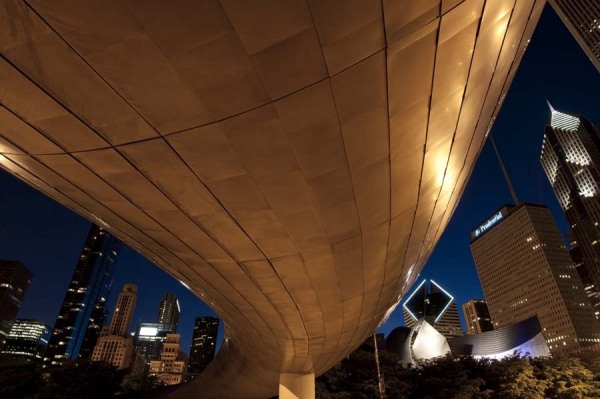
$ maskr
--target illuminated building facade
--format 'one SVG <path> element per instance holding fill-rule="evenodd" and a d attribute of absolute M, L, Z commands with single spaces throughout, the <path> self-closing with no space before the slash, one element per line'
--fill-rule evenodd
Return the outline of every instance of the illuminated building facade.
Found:
<path fill-rule="evenodd" d="M 569 237 L 575 262 L 578 266 L 578 272 L 586 290 L 589 299 L 596 312 L 600 312 L 600 231 L 599 227 L 600 215 L 600 130 L 583 116 L 575 116 L 557 111 L 550 105 L 550 122 L 546 125 L 541 155 L 541 164 L 565 215 L 571 226 Z"/>
<path fill-rule="evenodd" d="M 540 322 L 535 315 L 518 323 L 491 331 L 454 338 L 450 343 L 452 353 L 457 356 L 472 356 L 476 358 L 481 358 L 500 359 L 511 356 L 517 353 L 521 356 L 542 357 L 547 357 L 551 355 L 548 345 L 545 340 Z"/>
<path fill-rule="evenodd" d="M 90 357 L 97 340 L 101 333 L 106 316 L 105 305 L 109 295 L 114 266 L 122 245 L 120 241 L 107 231 L 96 225 L 92 225 L 86 240 L 58 315 L 46 353 L 46 357 L 53 363 L 59 363 L 64 359 L 84 359 Z"/>
<path fill-rule="evenodd" d="M 193 333 L 189 359 L 189 366 L 197 372 L 202 372 L 213 359 L 215 355 L 218 330 L 220 321 L 218 318 L 205 316 L 196 318 Z"/>
<path fill-rule="evenodd" d="M 557 13 L 596 68 L 600 71 L 600 6 L 597 0 L 549 0 L 549 2 Z"/>
<path fill-rule="evenodd" d="M 577 351 L 600 343 L 600 331 L 578 275 L 549 209 L 545 206 L 529 204 L 522 204 L 513 208 L 484 233 L 477 236 L 473 233 L 470 246 L 495 329 L 512 325 L 536 315 L 542 327 L 544 337 L 552 353 L 567 351 Z"/>
<path fill-rule="evenodd" d="M 522 58 L 546 1 L 540 0 L 494 1 L 383 1 L 313 2 L 305 1 L 255 2 L 251 1 L 151 2 L 78 2 L 5 0 L 0 8 L 0 21 L 10 21 L 0 35 L 0 167 L 113 233 L 186 286 L 207 303 L 223 321 L 228 335 L 212 364 L 191 383 L 181 387 L 172 398 L 195 398 L 200 391 L 205 398 L 314 397 L 314 377 L 326 372 L 374 332 L 410 290 L 452 216 Z"/>
<path fill-rule="evenodd" d="M 463 335 L 462 327 L 459 318 L 457 306 L 453 296 L 451 295 L 433 280 L 423 280 L 406 300 L 403 304 L 403 311 L 405 324 L 408 328 L 416 326 L 419 320 L 424 319 L 445 337 L 450 338 Z"/>
<path fill-rule="evenodd" d="M 163 324 L 167 324 L 169 327 L 169 331 L 173 333 L 177 331 L 178 322 L 180 314 L 180 306 L 177 298 L 174 293 L 168 293 L 163 296 L 160 305 L 157 319 L 157 323 Z"/>
<path fill-rule="evenodd" d="M 184 374 L 187 370 L 187 360 L 185 356 L 181 351 L 180 338 L 180 334 L 167 334 L 166 342 L 164 342 L 160 360 L 154 360 L 150 362 L 150 375 L 155 375 L 160 383 L 167 385 L 173 385 L 182 383 L 184 379 Z"/>
<path fill-rule="evenodd" d="M 94 348 L 92 355 L 92 361 L 104 361 L 109 363 L 120 369 L 129 368 L 133 359 L 134 349 L 133 338 L 128 335 L 128 331 L 136 304 L 137 298 L 137 287 L 133 284 L 125 284 L 122 289 L 117 300 L 110 325 L 108 328 L 103 331 Z"/>
<path fill-rule="evenodd" d="M 472 335 L 493 330 L 493 326 L 488 307 L 486 302 L 482 300 L 475 300 L 475 299 L 461 305 L 467 326 L 467 334 Z"/>
<path fill-rule="evenodd" d="M 10 356 L 26 357 L 33 359 L 42 359 L 44 355 L 51 333 L 51 328 L 43 322 L 34 320 L 24 319 L 18 319 L 13 324 L 11 330 L 2 350 L 2 354 Z"/>
<path fill-rule="evenodd" d="M 136 304 L 137 300 L 137 286 L 133 284 L 125 284 L 122 289 L 118 297 L 107 335 L 127 336 L 128 331 Z"/>
<path fill-rule="evenodd" d="M 6 260 L 0 260 L 0 349 L 8 337 L 28 288 L 31 282 L 32 274 L 30 270 L 22 263 L 18 261 Z"/>

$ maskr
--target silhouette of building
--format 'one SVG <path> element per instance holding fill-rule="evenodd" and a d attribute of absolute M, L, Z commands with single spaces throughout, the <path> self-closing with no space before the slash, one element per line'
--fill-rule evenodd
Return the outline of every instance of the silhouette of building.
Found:
<path fill-rule="evenodd" d="M 8 337 L 28 288 L 31 282 L 32 274 L 30 270 L 22 263 L 18 261 L 6 260 L 0 260 L 0 349 Z"/>
<path fill-rule="evenodd" d="M 192 341 L 190 349 L 190 355 L 189 364 L 192 369 L 197 372 L 201 372 L 214 359 L 216 348 L 216 342 L 218 334 L 219 320 L 218 318 L 205 316 L 196 318 L 194 326 Z"/>
<path fill-rule="evenodd" d="M 172 385 L 182 383 L 184 378 L 184 374 L 187 370 L 187 358 L 181 351 L 180 338 L 180 334 L 167 334 L 167 338 L 163 345 L 163 348 L 160 360 L 154 360 L 150 362 L 150 375 L 155 375 L 160 383 L 167 385 Z"/>
<path fill-rule="evenodd" d="M 424 319 L 445 337 L 450 338 L 463 335 L 462 327 L 459 318 L 457 306 L 452 295 L 451 295 L 433 280 L 423 280 L 406 300 L 403 305 L 404 320 L 407 327 L 414 327 L 420 319 Z"/>
<path fill-rule="evenodd" d="M 40 321 L 25 319 L 18 319 L 13 324 L 11 330 L 2 350 L 2 354 L 11 356 L 24 357 L 34 359 L 42 359 L 44 355 L 51 333 L 51 328 L 45 323 Z"/>
<path fill-rule="evenodd" d="M 113 269 L 122 245 L 120 241 L 98 226 L 92 224 L 59 312 L 47 350 L 46 357 L 55 365 L 66 359 L 82 359 L 90 357 L 97 340 L 102 330 L 106 316 L 105 305 L 109 295 L 112 282 Z"/>
<path fill-rule="evenodd" d="M 462 305 L 464 315 L 467 326 L 467 334 L 471 335 L 494 330 L 489 312 L 489 310 L 486 302 L 482 300 L 470 300 L 470 301 Z"/>
<path fill-rule="evenodd" d="M 571 226 L 569 237 L 574 262 L 578 265 L 578 272 L 583 282 L 589 299 L 596 313 L 600 312 L 600 230 L 597 226 L 600 222 L 600 137 L 598 128 L 582 116 L 573 116 L 556 110 L 550 105 L 550 121 L 545 127 L 545 132 L 541 155 L 541 164 L 565 215 Z"/>
<path fill-rule="evenodd" d="M 549 0 L 549 2 L 589 58 L 600 73 L 600 8 L 598 0 Z"/>
<path fill-rule="evenodd" d="M 127 334 L 137 299 L 137 287 L 133 284 L 125 284 L 122 289 L 118 298 L 110 325 L 102 334 L 98 340 L 92 354 L 92 361 L 105 361 L 120 369 L 128 368 L 132 362 L 134 353 L 133 338 Z"/>
<path fill-rule="evenodd" d="M 505 205 L 472 232 L 470 246 L 495 329 L 512 325 L 536 315 L 539 319 L 546 342 L 552 352 L 575 351 L 600 343 L 600 331 L 578 275 L 549 209 L 543 205 L 523 204 L 516 207 Z"/>

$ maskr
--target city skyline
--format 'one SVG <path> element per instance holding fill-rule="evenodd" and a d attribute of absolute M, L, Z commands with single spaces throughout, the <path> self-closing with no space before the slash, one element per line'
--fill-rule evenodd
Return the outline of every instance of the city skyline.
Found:
<path fill-rule="evenodd" d="M 456 292 L 457 303 L 462 303 L 471 298 L 481 296 L 479 285 L 472 261 L 463 255 L 469 248 L 463 244 L 468 241 L 468 231 L 479 221 L 498 206 L 489 208 L 490 201 L 479 205 L 476 210 L 468 208 L 469 201 L 473 201 L 473 197 L 490 196 L 499 204 L 505 202 L 510 198 L 508 191 L 503 184 L 501 175 L 488 145 L 486 145 L 472 179 L 446 232 L 421 277 L 430 276 L 452 292 Z M 549 115 L 543 98 L 547 96 L 558 108 L 568 112 L 582 113 L 588 116 L 592 122 L 598 123 L 598 111 L 593 109 L 598 102 L 598 90 L 590 89 L 586 99 L 570 100 L 568 93 L 578 89 L 577 82 L 586 82 L 585 87 L 599 87 L 597 74 L 591 65 L 587 66 L 588 74 L 582 77 L 572 76 L 575 81 L 570 90 L 567 83 L 568 79 L 563 78 L 564 82 L 556 88 L 536 92 L 534 102 L 529 91 L 518 84 L 525 81 L 528 64 L 537 43 L 540 39 L 540 30 L 545 27 L 545 35 L 552 36 L 548 33 L 551 29 L 542 25 L 544 19 L 540 23 L 513 85 L 492 131 L 503 154 L 510 151 L 514 142 L 522 142 L 521 134 L 533 134 L 538 136 L 540 140 L 532 140 L 534 152 L 539 152 L 544 125 Z M 194 317 L 201 315 L 215 315 L 212 311 L 203 305 L 199 307 L 197 299 L 175 280 L 169 282 L 174 288 L 167 288 L 164 282 L 166 275 L 128 248 L 122 252 L 119 268 L 115 272 L 115 282 L 113 287 L 119 287 L 133 275 L 156 275 L 155 279 L 160 281 L 147 281 L 148 287 L 164 287 L 155 294 L 151 294 L 152 289 L 145 289 L 140 291 L 148 293 L 144 307 L 152 309 L 151 316 L 146 316 L 147 310 L 142 310 L 134 316 L 134 323 L 155 318 L 156 307 L 165 292 L 175 290 L 178 297 L 182 298 L 182 318 L 187 320 L 181 323 L 180 331 L 190 339 Z M 51 223 L 62 222 L 63 226 L 57 230 L 55 225 L 48 226 L 51 231 L 59 231 L 65 239 L 63 245 L 68 246 L 78 241 L 83 242 L 85 232 L 79 236 L 75 234 L 86 230 L 85 221 L 59 206 L 27 187 L 16 188 L 15 178 L 3 175 L 0 181 L 9 185 L 11 191 L 2 196 L 3 206 L 10 209 L 16 205 L 9 205 L 8 197 L 20 192 L 36 196 L 35 203 L 44 203 L 39 210 L 46 209 L 59 214 Z M 557 205 L 547 184 L 543 175 L 539 174 L 542 169 L 538 166 L 536 170 L 527 169 L 523 174 L 536 184 L 529 184 L 521 178 L 515 178 L 515 185 L 520 197 L 533 201 L 543 200 L 551 206 L 564 234 L 565 221 L 560 219 L 556 213 Z M 63 281 L 58 280 L 66 274 L 72 273 L 76 256 L 72 255 L 82 246 L 74 244 L 75 250 L 68 253 L 50 252 L 49 257 L 56 256 L 55 264 L 61 264 L 68 271 L 59 273 L 56 279 L 51 279 L 50 286 L 57 296 L 63 296 L 68 282 L 68 277 Z M 25 300 L 23 311 L 17 316 L 47 320 L 51 325 L 60 305 L 43 304 L 39 302 L 35 305 L 29 305 L 29 295 Z M 555 20 L 553 27 L 562 32 L 562 40 L 573 41 L 564 47 L 569 53 L 577 55 L 581 66 L 588 62 L 562 25 L 557 26 L 556 16 L 552 15 Z M 519 148 L 506 159 L 507 167 L 511 176 L 519 175 L 523 154 Z M 531 120 L 520 120 L 514 116 L 511 123 L 502 118 L 519 107 L 531 109 Z M 448 262 L 449 258 L 453 264 L 454 274 L 467 273 L 468 278 L 460 282 L 454 281 L 453 276 L 442 277 L 441 273 L 449 267 Z M 38 255 L 39 260 L 33 262 L 23 259 L 26 264 L 34 264 L 40 272 L 34 274 L 33 285 L 36 285 L 36 277 L 42 275 L 43 266 L 49 262 L 43 259 L 43 255 Z M 388 322 L 387 332 L 401 323 L 401 312 L 397 311 Z M 445 237 L 456 235 L 458 230 L 463 237 L 446 242 Z M 111 309 L 116 299 L 114 293 L 109 300 L 107 308 Z M 520 90 L 527 91 L 526 96 L 521 92 L 518 101 L 513 99 Z M 538 162 L 539 153 L 529 160 L 532 164 Z M 36 228 L 28 227 L 22 236 L 26 236 Z M 552 60 L 563 67 L 567 64 L 564 60 Z M 2 237 L 6 239 L 7 228 L 3 226 Z M 460 256 L 450 257 L 446 254 L 460 252 Z M 542 76 L 551 75 L 551 71 L 541 71 Z M 544 86 L 544 79 L 540 77 L 538 85 Z M 550 10 L 546 9 L 544 18 L 549 19 L 548 14 Z M 546 51 L 546 57 L 551 55 L 547 47 L 542 52 Z M 8 230 L 19 230 L 9 224 Z M 182 338 L 184 348 L 190 347 Z M 461 219 L 459 227 L 454 227 L 458 224 L 457 219 Z M 565 93 L 562 97 L 558 95 L 561 91 Z M 64 230 L 69 230 L 68 234 L 64 234 Z M 9 254 L 3 258 L 12 258 Z M 35 318 L 34 314 L 43 316 Z M 524 130 L 526 126 L 532 130 Z M 40 307 L 37 311 L 32 307 Z M 66 287 L 61 291 L 60 286 Z M 459 265 L 461 261 L 466 264 Z M 137 280 L 136 284 L 141 285 Z"/>

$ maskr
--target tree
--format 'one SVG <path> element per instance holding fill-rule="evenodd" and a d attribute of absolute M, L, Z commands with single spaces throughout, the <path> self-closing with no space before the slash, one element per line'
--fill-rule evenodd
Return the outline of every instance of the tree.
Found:
<path fill-rule="evenodd" d="M 494 365 L 496 368 L 498 386 L 493 397 L 500 399 L 544 399 L 546 390 L 548 385 L 544 380 L 540 380 L 535 374 L 533 365 L 531 363 L 531 359 L 525 358 L 521 358 L 516 354 L 501 361 L 495 361 Z"/>
<path fill-rule="evenodd" d="M 41 367 L 38 364 L 29 362 L 2 362 L 4 363 L 0 368 L 0 398 L 7 399 L 19 399 L 31 397 L 37 393 L 44 384 Z"/>
<path fill-rule="evenodd" d="M 123 378 L 124 372 L 105 362 L 86 362 L 68 363 L 61 367 L 53 369 L 50 369 L 47 383 L 40 395 L 38 399 L 103 399 L 112 397 L 119 391 Z"/>
<path fill-rule="evenodd" d="M 596 380 L 593 372 L 589 370 L 579 358 L 560 356 L 555 358 L 543 359 L 538 359 L 534 361 L 536 369 L 537 378 L 546 382 L 547 388 L 545 393 L 547 398 L 566 399 L 577 399 L 596 398 L 600 397 L 600 382 Z"/>

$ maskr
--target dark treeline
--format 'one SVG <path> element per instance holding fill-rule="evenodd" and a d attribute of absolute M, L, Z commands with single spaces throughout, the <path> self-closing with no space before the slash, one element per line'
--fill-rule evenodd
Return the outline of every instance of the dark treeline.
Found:
<path fill-rule="evenodd" d="M 468 357 L 447 357 L 425 362 L 409 369 L 402 369 L 395 355 L 381 351 L 379 358 L 384 382 L 386 399 L 575 399 L 600 398 L 600 355 L 591 355 L 576 357 L 559 357 L 544 359 L 533 359 L 514 356 L 500 360 L 478 360 Z M 129 377 L 108 364 L 84 362 L 70 363 L 58 368 L 44 368 L 34 363 L 0 363 L 0 399 L 99 399 L 115 397 L 130 398 L 151 398 L 155 392 L 157 397 L 169 396 L 153 381 Z M 380 399 L 374 354 L 366 349 L 355 352 L 321 377 L 316 380 L 316 398 L 321 399 Z"/>
<path fill-rule="evenodd" d="M 155 390 L 158 386 L 154 378 L 133 377 L 107 363 L 86 361 L 66 362 L 63 366 L 44 368 L 41 363 L 10 359 L 0 358 L 0 399 L 105 399 L 115 397 L 130 397 L 134 393 Z"/>
<path fill-rule="evenodd" d="M 514 356 L 499 360 L 476 360 L 470 357 L 454 357 L 450 356 L 426 362 L 409 369 L 403 369 L 398 363 L 398 359 L 394 354 L 380 352 L 379 360 L 384 383 L 385 399 L 559 399 L 569 399 L 600 398 L 600 356 L 592 355 L 577 357 L 559 357 L 543 359 L 522 358 Z M 374 353 L 363 350 L 354 353 L 328 372 L 316 380 L 316 398 L 321 399 L 379 399 L 380 395 Z"/>

